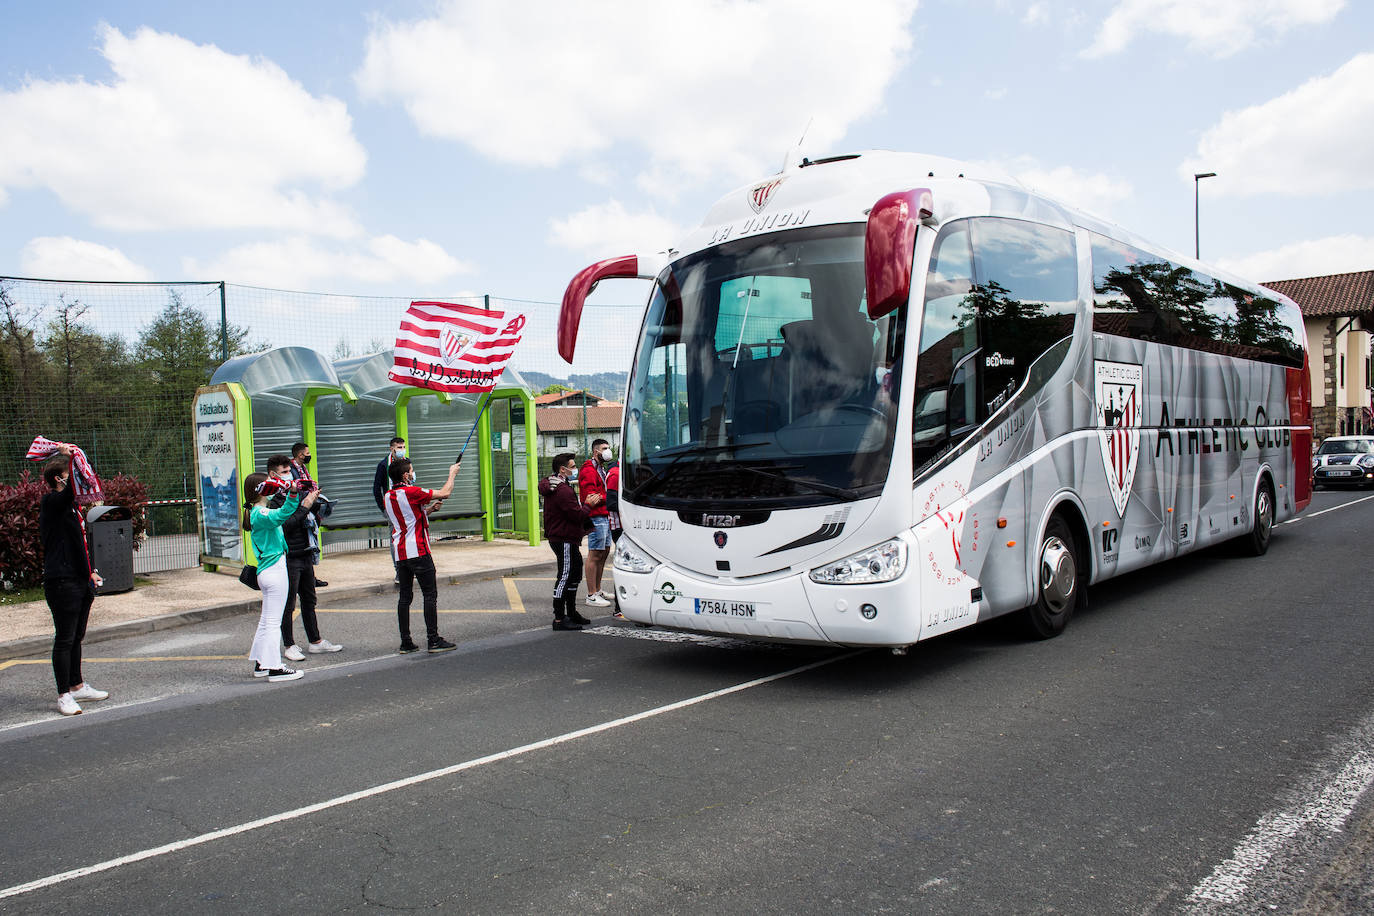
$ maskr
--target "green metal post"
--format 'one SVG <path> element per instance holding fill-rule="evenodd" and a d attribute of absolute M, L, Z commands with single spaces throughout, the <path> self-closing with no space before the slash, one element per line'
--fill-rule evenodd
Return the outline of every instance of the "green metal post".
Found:
<path fill-rule="evenodd" d="M 227 309 L 226 286 L 225 281 L 220 281 L 219 285 L 221 312 L 221 351 L 222 361 L 227 361 L 229 358 L 229 352 L 227 328 Z"/>
<path fill-rule="evenodd" d="M 526 440 L 526 480 L 528 491 L 526 499 L 528 542 L 532 546 L 538 546 L 541 541 L 539 499 L 537 484 L 539 479 L 536 418 L 533 399 L 527 391 L 521 389 L 518 393 L 526 412 L 525 432 Z"/>
<path fill-rule="evenodd" d="M 479 489 L 483 514 L 482 529 L 484 541 L 492 541 L 495 537 L 495 508 L 493 473 L 493 458 L 491 446 L 491 425 L 488 411 L 482 411 L 479 418 L 477 436 L 479 440 Z"/>

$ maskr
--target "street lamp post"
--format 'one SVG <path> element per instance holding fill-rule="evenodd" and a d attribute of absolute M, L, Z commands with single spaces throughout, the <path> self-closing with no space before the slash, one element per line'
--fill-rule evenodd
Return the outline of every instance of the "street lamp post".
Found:
<path fill-rule="evenodd" d="M 1216 172 L 1207 172 L 1205 173 L 1195 173 L 1194 177 L 1195 183 L 1195 259 L 1200 260 L 1199 221 L 1199 202 L 1198 187 L 1201 179 L 1216 177 Z"/>

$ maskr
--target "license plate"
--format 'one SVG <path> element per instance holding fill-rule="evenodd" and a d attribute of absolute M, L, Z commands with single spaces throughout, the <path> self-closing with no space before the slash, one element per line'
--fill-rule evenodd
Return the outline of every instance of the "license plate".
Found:
<path fill-rule="evenodd" d="M 1354 472 L 1346 470 L 1337 470 L 1328 472 L 1328 476 L 1341 477 L 1353 476 Z"/>
<path fill-rule="evenodd" d="M 747 602 L 697 598 L 695 602 L 695 614 L 711 616 L 721 616 L 752 619 L 756 617 L 757 608 L 766 606 L 759 602 Z"/>

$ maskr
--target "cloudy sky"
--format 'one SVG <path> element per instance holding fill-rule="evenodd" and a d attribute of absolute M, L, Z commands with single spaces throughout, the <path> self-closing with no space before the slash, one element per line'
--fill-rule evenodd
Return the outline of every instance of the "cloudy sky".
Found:
<path fill-rule="evenodd" d="M 912 150 L 999 164 L 1022 179 L 1180 252 L 1193 250 L 1194 171 L 1219 173 L 1201 184 L 1202 257 L 1259 281 L 1374 267 L 1374 5 L 1360 0 L 1043 0 L 523 0 L 239 0 L 233 3 L 5 1 L 0 62 L 0 275 L 118 280 L 205 279 L 279 288 L 399 296 L 481 294 L 555 301 L 576 269 L 604 257 L 665 246 L 699 219 L 720 193 L 774 172 L 797 139 L 810 157 L 870 148 Z"/>

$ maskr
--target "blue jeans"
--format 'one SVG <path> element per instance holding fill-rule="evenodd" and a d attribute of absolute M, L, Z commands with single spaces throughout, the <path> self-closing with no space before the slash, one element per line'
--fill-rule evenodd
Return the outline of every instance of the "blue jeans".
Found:
<path fill-rule="evenodd" d="M 609 549 L 611 545 L 609 518 L 605 516 L 595 516 L 591 518 L 594 528 L 587 534 L 587 544 L 588 550 L 602 550 Z"/>

